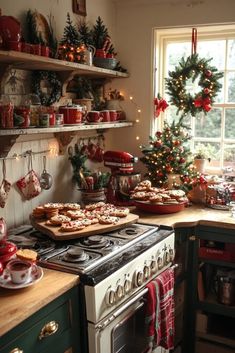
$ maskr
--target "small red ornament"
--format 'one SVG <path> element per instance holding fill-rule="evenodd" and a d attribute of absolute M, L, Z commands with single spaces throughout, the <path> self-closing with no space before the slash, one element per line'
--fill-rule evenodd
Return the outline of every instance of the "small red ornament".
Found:
<path fill-rule="evenodd" d="M 163 141 L 160 140 L 156 141 L 153 143 L 154 147 L 158 148 L 162 146 L 162 142 Z"/>
<path fill-rule="evenodd" d="M 204 92 L 205 94 L 209 94 L 210 93 L 210 89 L 206 88 L 205 87 Z"/>
<path fill-rule="evenodd" d="M 185 158 L 181 157 L 179 160 L 179 163 L 183 164 L 184 162 L 185 164 Z"/>
<path fill-rule="evenodd" d="M 172 171 L 172 167 L 170 165 L 166 165 L 165 169 L 166 169 L 167 172 L 171 172 Z"/>
<path fill-rule="evenodd" d="M 179 146 L 181 144 L 180 140 L 176 140 L 173 142 L 174 146 Z"/>
<path fill-rule="evenodd" d="M 211 70 L 206 70 L 205 74 L 207 77 L 211 77 L 212 75 L 212 74 Z"/>
<path fill-rule="evenodd" d="M 160 138 L 162 136 L 162 132 L 161 131 L 157 131 L 155 134 L 156 137 Z"/>

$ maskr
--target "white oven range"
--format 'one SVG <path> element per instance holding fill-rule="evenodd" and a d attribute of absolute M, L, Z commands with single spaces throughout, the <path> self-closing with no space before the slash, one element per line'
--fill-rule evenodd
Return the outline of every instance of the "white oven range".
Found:
<path fill-rule="evenodd" d="M 111 233 L 83 238 L 68 242 L 54 242 L 37 231 L 29 230 L 25 233 L 10 232 L 9 239 L 22 247 L 30 248 L 30 239 L 32 240 L 31 247 L 37 250 L 40 256 L 39 263 L 45 267 L 67 272 L 80 274 L 81 281 L 80 285 L 82 353 L 141 353 L 147 350 L 147 341 L 144 322 L 145 308 L 146 303 L 145 298 L 147 292 L 146 284 L 167 268 L 172 265 L 174 258 L 174 232 L 171 227 L 163 226 L 157 226 L 141 223 L 137 223 L 124 227 Z"/>

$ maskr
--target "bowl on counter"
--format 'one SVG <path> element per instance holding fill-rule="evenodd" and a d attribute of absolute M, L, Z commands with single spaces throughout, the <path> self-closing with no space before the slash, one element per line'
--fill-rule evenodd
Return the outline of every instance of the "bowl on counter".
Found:
<path fill-rule="evenodd" d="M 117 64 L 117 59 L 113 58 L 108 58 L 94 57 L 93 59 L 93 63 L 95 66 L 103 68 L 112 70 L 115 69 L 115 68 Z"/>
<path fill-rule="evenodd" d="M 174 204 L 156 204 L 145 201 L 140 201 L 134 200 L 134 206 L 136 206 L 136 208 L 142 211 L 151 213 L 160 214 L 167 214 L 176 213 L 182 211 L 185 207 L 186 203 L 185 202 Z"/>

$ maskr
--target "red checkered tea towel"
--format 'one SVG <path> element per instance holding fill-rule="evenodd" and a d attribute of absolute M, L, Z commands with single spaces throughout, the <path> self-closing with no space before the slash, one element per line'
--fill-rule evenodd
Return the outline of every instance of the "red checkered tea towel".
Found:
<path fill-rule="evenodd" d="M 147 301 L 146 318 L 147 332 L 149 344 L 149 348 L 147 352 L 152 352 L 153 349 L 160 346 L 166 349 L 173 349 L 174 347 L 174 288 L 174 271 L 171 267 L 163 272 L 153 280 L 147 284 L 148 292 L 147 297 Z"/>

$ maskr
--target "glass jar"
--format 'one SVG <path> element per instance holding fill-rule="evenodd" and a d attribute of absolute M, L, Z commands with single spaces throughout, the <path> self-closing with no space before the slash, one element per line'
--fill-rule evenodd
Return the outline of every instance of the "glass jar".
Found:
<path fill-rule="evenodd" d="M 14 106 L 10 99 L 8 95 L 2 95 L 0 98 L 0 127 L 3 129 L 13 128 L 14 126 Z"/>

